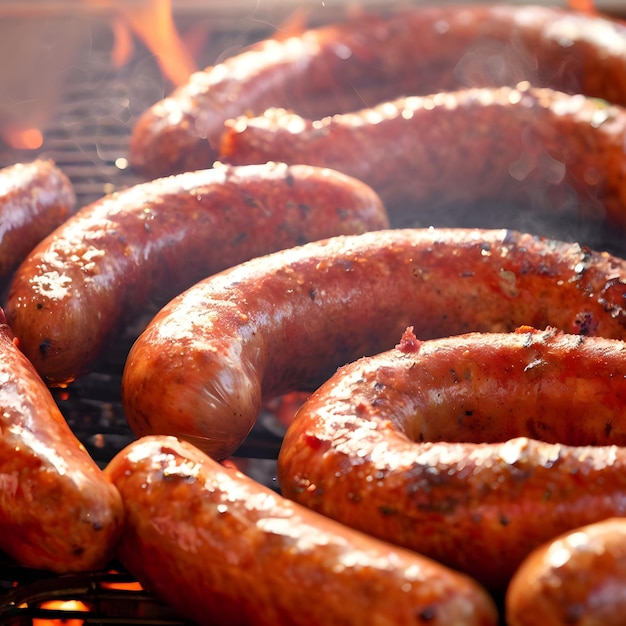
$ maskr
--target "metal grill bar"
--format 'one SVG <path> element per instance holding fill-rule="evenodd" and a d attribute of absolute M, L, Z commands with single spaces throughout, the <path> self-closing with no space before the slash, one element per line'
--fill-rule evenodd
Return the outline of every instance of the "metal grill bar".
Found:
<path fill-rule="evenodd" d="M 0 623 L 9 626 L 31 624 L 34 619 L 58 619 L 65 620 L 74 619 L 81 620 L 83 624 L 131 624 L 142 625 L 183 626 L 189 623 L 180 618 L 174 611 L 148 592 L 140 588 L 131 588 L 127 583 L 134 583 L 134 579 L 128 574 L 122 570 L 99 573 L 59 576 L 48 576 L 19 586 L 5 594 L 0 600 Z M 69 602 L 66 609 L 62 605 L 46 606 L 52 601 Z M 73 608 L 69 601 L 79 601 L 82 605 L 80 610 Z"/>

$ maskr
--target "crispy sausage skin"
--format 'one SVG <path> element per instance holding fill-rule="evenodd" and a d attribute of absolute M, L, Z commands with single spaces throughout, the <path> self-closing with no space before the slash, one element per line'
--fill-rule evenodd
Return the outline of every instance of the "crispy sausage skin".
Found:
<path fill-rule="evenodd" d="M 377 195 L 366 185 L 332 170 L 270 163 L 257 166 L 223 167 L 188 173 L 144 183 L 104 198 L 82 209 L 37 246 L 17 270 L 6 299 L 6 314 L 23 350 L 49 385 L 63 385 L 89 371 L 104 349 L 126 323 L 136 320 L 141 311 L 159 306 L 201 278 L 258 255 L 332 235 L 360 233 L 388 226 L 386 211 Z"/>
<path fill-rule="evenodd" d="M 583 216 L 586 228 L 593 222 L 608 222 L 611 228 L 626 230 L 624 175 L 626 156 L 623 139 L 626 129 L 626 109 L 595 99 L 521 85 L 517 88 L 479 88 L 390 101 L 375 107 L 313 121 L 282 110 L 271 109 L 258 117 L 241 117 L 229 123 L 222 142 L 220 160 L 238 164 L 275 161 L 306 163 L 333 168 L 365 181 L 379 193 L 390 213 L 392 226 L 421 218 L 421 225 L 464 225 L 454 207 L 460 205 L 474 227 L 489 225 L 482 214 L 486 202 L 498 205 L 498 228 L 505 225 L 500 215 L 506 202 L 523 207 L 522 218 L 529 225 L 536 219 L 528 209 L 551 213 L 561 233 L 567 233 L 567 212 L 574 214 L 574 224 Z M 476 209 L 469 211 L 469 200 Z"/>
<path fill-rule="evenodd" d="M 407 326 L 413 325 L 417 336 L 423 339 L 472 331 L 507 331 L 525 323 L 540 328 L 551 325 L 568 332 L 626 339 L 624 304 L 626 265 L 624 260 L 580 247 L 505 230 L 441 229 L 398 229 L 331 238 L 249 261 L 200 282 L 169 302 L 152 320 L 129 352 L 122 379 L 122 399 L 127 419 L 136 434 L 174 434 L 190 440 L 216 458 L 227 457 L 239 446 L 256 420 L 262 398 L 296 390 L 314 389 L 341 364 L 393 347 Z"/>
<path fill-rule="evenodd" d="M 323 26 L 282 41 L 270 39 L 258 43 L 219 64 L 192 75 L 190 82 L 147 110 L 135 125 L 129 150 L 133 167 L 150 177 L 207 166 L 213 161 L 225 120 L 247 113 L 260 114 L 268 107 L 287 107 L 310 119 L 357 109 L 400 96 L 431 93 L 463 87 L 514 85 L 525 79 L 538 86 L 549 86 L 567 92 L 580 92 L 621 104 L 626 104 L 626 27 L 603 18 L 571 13 L 557 8 L 498 6 L 434 6 L 399 9 L 379 15 L 369 14 L 335 25 Z"/>
<path fill-rule="evenodd" d="M 618 626 L 623 624 L 626 607 L 626 520 L 622 518 L 610 518 L 571 531 L 536 549 L 522 564 L 512 579 L 506 595 L 507 626 L 566 626 L 574 624 L 583 624 L 590 626 Z"/>
<path fill-rule="evenodd" d="M 0 290 L 5 288 L 17 266 L 39 242 L 73 213 L 76 208 L 76 198 L 72 184 L 65 174 L 50 160 L 39 159 L 29 163 L 19 163 L 0 169 Z"/>
<path fill-rule="evenodd" d="M 569 529 L 626 512 L 626 343 L 620 340 L 564 334 L 551 328 L 542 332 L 523 326 L 515 333 L 474 333 L 421 342 L 408 330 L 397 348 L 347 364 L 321 386 L 299 410 L 284 439 L 277 464 L 282 494 L 312 509 L 362 531 L 416 551 L 469 574 L 489 588 L 502 591 L 518 565 L 535 547 Z"/>
<path fill-rule="evenodd" d="M 497 625 L 498 619 L 492 599 L 474 581 L 426 558 L 361 534 L 285 499 L 235 470 L 227 469 L 191 445 L 171 437 L 146 437 L 130 444 L 113 459 L 105 470 L 122 495 L 128 519 L 118 548 L 119 558 L 140 582 L 199 624 L 234 626 L 307 626 L 311 624 L 397 626 Z"/>
<path fill-rule="evenodd" d="M 60 573 L 101 568 L 112 558 L 123 520 L 122 502 L 118 492 L 73 434 L 45 384 L 19 349 L 4 316 L 0 313 L 0 428 L 0 548 L 23 566 L 54 571 Z"/>

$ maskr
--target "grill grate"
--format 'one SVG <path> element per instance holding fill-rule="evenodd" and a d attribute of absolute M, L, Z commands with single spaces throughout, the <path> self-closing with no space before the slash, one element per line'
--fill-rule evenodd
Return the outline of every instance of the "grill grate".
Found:
<path fill-rule="evenodd" d="M 28 161 L 37 156 L 53 159 L 69 177 L 75 188 L 79 207 L 85 205 L 112 191 L 139 182 L 130 169 L 124 169 L 128 139 L 133 119 L 130 109 L 130 95 L 123 88 L 124 80 L 130 80 L 130 70 L 125 69 L 115 72 L 111 69 L 109 53 L 111 44 L 106 30 L 97 31 L 98 39 L 92 39 L 92 45 L 83 59 L 78 54 L 76 61 L 67 73 L 68 79 L 63 86 L 63 97 L 52 112 L 50 121 L 44 131 L 44 143 L 35 155 L 30 151 L 14 149 L 7 145 L 0 145 L 0 165 L 5 166 L 17 161 Z M 134 106 L 139 107 L 143 105 L 133 94 Z M 159 80 L 154 66 L 154 81 Z M 94 47 L 98 40 L 101 50 Z M 148 62 L 143 67 L 149 68 Z"/>
<path fill-rule="evenodd" d="M 188 623 L 157 598 L 141 588 L 134 579 L 120 568 L 102 572 L 74 575 L 55 576 L 22 568 L 6 566 L 2 570 L 2 585 L 6 590 L 0 600 L 0 623 L 10 626 L 20 626 L 37 623 L 44 624 L 43 619 L 50 626 L 54 624 L 68 624 L 72 626 L 94 624 L 117 624 L 165 626 L 183 626 Z"/>
<path fill-rule="evenodd" d="M 95 200 L 103 195 L 141 181 L 127 165 L 127 150 L 130 133 L 139 115 L 154 102 L 162 98 L 173 87 L 163 77 L 154 56 L 138 41 L 133 42 L 133 56 L 123 67 L 115 68 L 111 60 L 115 42 L 110 20 L 105 16 L 80 15 L 73 18 L 53 20 L 54 29 L 65 30 L 72 44 L 67 44 L 63 59 L 52 60 L 39 72 L 59 75 L 61 89 L 49 89 L 41 95 L 20 84 L 4 90 L 3 79 L 10 83 L 18 81 L 16 71 L 6 76 L 0 73 L 0 120 L 15 117 L 20 108 L 29 111 L 33 120 L 46 119 L 42 147 L 35 151 L 14 149 L 0 138 L 0 168 L 18 161 L 30 161 L 36 156 L 53 159 L 74 183 L 80 207 Z M 194 13 L 187 9 L 176 19 L 180 32 L 193 42 L 195 62 L 201 68 L 216 62 L 220 57 L 271 33 L 271 24 L 280 23 L 281 17 L 272 18 L 254 9 L 238 20 L 216 17 L 207 12 Z M 2 16 L 7 7 L 0 7 L 0 36 L 10 28 L 28 30 L 22 22 L 29 19 L 36 25 L 37 17 L 15 18 L 9 10 L 8 18 Z M 53 47 L 59 45 L 59 38 L 37 28 L 28 46 Z M 39 102 L 19 102 L 25 92 L 34 100 L 40 98 Z M 29 70 L 37 69 L 30 58 Z M 19 66 L 19 51 L 14 64 Z M 15 26 L 9 26 L 11 19 L 16 20 Z M 44 117 L 41 109 L 49 109 Z"/>

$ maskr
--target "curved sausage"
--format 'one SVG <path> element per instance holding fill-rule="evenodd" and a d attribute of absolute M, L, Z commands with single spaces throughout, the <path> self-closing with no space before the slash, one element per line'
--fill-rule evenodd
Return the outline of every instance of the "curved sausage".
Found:
<path fill-rule="evenodd" d="M 4 316 L 0 314 L 0 443 L 0 548 L 24 567 L 49 570 L 60 573 L 101 568 L 112 558 L 123 520 L 123 509 L 119 494 L 74 435 L 59 410 L 49 390 L 18 347 Z"/>
<path fill-rule="evenodd" d="M 73 187 L 69 179 L 52 161 L 39 159 L 29 163 L 19 163 L 0 169 L 0 291 L 6 287 L 14 271 L 35 245 L 70 216 L 76 209 L 76 199 Z"/>
<path fill-rule="evenodd" d="M 16 272 L 6 299 L 6 314 L 24 352 L 49 385 L 63 385 L 88 372 L 111 341 L 129 321 L 136 322 L 141 312 L 160 305 L 199 279 L 255 256 L 332 235 L 358 233 L 385 227 L 388 223 L 386 212 L 377 195 L 365 184 L 333 171 L 309 167 L 267 163 L 259 166 L 219 167 L 153 181 L 110 195 L 80 210 L 34 249 Z"/>
<path fill-rule="evenodd" d="M 380 195 L 390 213 L 391 225 L 404 225 L 417 218 L 421 225 L 489 226 L 488 216 L 483 215 L 486 203 L 496 204 L 497 227 L 512 226 L 503 222 L 502 214 L 508 203 L 517 206 L 523 223 L 532 225 L 539 213 L 549 213 L 561 236 L 584 218 L 583 233 L 593 224 L 608 223 L 611 229 L 626 230 L 626 193 L 622 182 L 626 159 L 623 137 L 626 132 L 626 109 L 595 99 L 544 89 L 531 88 L 526 84 L 513 88 L 481 88 L 390 101 L 371 108 L 312 121 L 276 108 L 258 117 L 241 117 L 229 123 L 221 144 L 220 160 L 237 164 L 273 161 L 306 163 L 335 169 L 368 182 Z"/>
<path fill-rule="evenodd" d="M 559 8 L 499 6 L 438 6 L 432 5 L 364 15 L 359 18 L 306 31 L 300 36 L 280 41 L 267 39 L 218 64 L 192 76 L 189 82 L 144 112 L 133 130 L 130 147 L 130 161 L 137 170 L 150 177 L 211 165 L 226 120 L 244 114 L 260 114 L 269 107 L 287 107 L 306 117 L 316 119 L 326 115 L 358 109 L 404 95 L 425 94 L 464 87 L 514 85 L 525 79 L 538 86 L 549 86 L 566 92 L 580 92 L 626 105 L 626 26 L 608 19 L 568 12 Z"/>
<path fill-rule="evenodd" d="M 233 469 L 226 469 L 194 447 L 171 437 L 148 437 L 132 443 L 112 460 L 105 471 L 121 492 L 128 516 L 118 550 L 120 560 L 144 585 L 198 624 L 237 626 L 307 626 L 311 624 L 356 625 L 361 624 L 495 626 L 498 622 L 493 601 L 475 582 L 428 559 L 358 533 L 287 500 Z"/>
<path fill-rule="evenodd" d="M 512 626 L 566 626 L 574 624 L 583 624 L 591 626 L 618 626 L 623 623 L 626 607 L 626 522 L 623 518 L 611 518 L 575 529 L 536 549 L 522 564 L 511 581 L 506 597 L 507 625 Z"/>
<path fill-rule="evenodd" d="M 523 326 L 515 333 L 474 333 L 421 342 L 408 330 L 397 348 L 347 364 L 321 386 L 299 410 L 284 439 L 278 461 L 278 480 L 284 496 L 359 530 L 416 551 L 472 576 L 491 589 L 502 591 L 518 565 L 535 547 L 567 530 L 614 515 L 626 515 L 626 343 L 620 340 L 564 334 L 551 328 L 542 332 Z"/>
<path fill-rule="evenodd" d="M 505 230 L 399 229 L 332 238 L 251 260 L 200 282 L 169 302 L 152 320 L 129 352 L 122 379 L 122 401 L 128 422 L 136 434 L 174 434 L 190 440 L 219 459 L 232 454 L 246 436 L 257 418 L 263 396 L 316 388 L 335 368 L 366 354 L 373 354 L 392 347 L 408 325 L 423 339 L 472 331 L 506 331 L 525 323 L 540 328 L 550 325 L 574 333 L 626 339 L 625 294 L 626 260 L 572 245 Z"/>

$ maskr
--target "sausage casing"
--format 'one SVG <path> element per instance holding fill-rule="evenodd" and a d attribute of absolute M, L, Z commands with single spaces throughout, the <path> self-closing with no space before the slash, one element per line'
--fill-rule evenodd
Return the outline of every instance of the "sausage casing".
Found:
<path fill-rule="evenodd" d="M 623 623 L 623 618 L 626 611 L 626 521 L 622 518 L 610 518 L 571 531 L 537 548 L 521 565 L 511 581 L 506 596 L 507 625 L 512 626 L 564 626 L 577 623 L 592 626 L 618 626 Z"/>
<path fill-rule="evenodd" d="M 289 501 L 238 472 L 223 467 L 191 445 L 171 437 L 147 437 L 131 444 L 114 458 L 105 470 L 123 496 L 127 518 L 118 552 L 123 564 L 147 587 L 199 624 L 223 625 L 290 626 L 321 624 L 340 626 L 363 624 L 405 626 L 431 625 L 485 626 L 498 624 L 493 601 L 474 581 L 423 557 L 363 535 Z"/>
<path fill-rule="evenodd" d="M 29 163 L 19 163 L 0 169 L 0 289 L 6 287 L 15 268 L 39 242 L 73 213 L 76 207 L 76 199 L 73 187 L 69 179 L 52 161 L 39 159 Z"/>
<path fill-rule="evenodd" d="M 584 93 L 620 104 L 626 103 L 626 29 L 622 24 L 603 18 L 567 12 L 563 9 L 532 6 L 431 6 L 400 9 L 379 14 L 367 14 L 341 23 L 308 30 L 302 34 L 282 41 L 264 40 L 217 65 L 192 75 L 188 84 L 178 88 L 170 96 L 149 108 L 138 120 L 131 139 L 130 161 L 137 170 L 150 177 L 209 166 L 214 160 L 225 120 L 244 114 L 260 114 L 269 107 L 284 107 L 314 119 L 340 112 L 346 112 L 405 95 L 425 94 L 464 87 L 513 85 L 526 80 L 538 86 L 548 86 L 568 92 Z"/>
<path fill-rule="evenodd" d="M 481 231 L 470 229 L 399 229 L 332 238 L 254 259 L 202 281 L 168 303 L 151 321 L 128 355 L 122 379 L 122 399 L 128 422 L 137 434 L 174 434 L 190 439 L 216 457 L 228 457 L 244 439 L 257 418 L 262 398 L 295 390 L 314 389 L 339 366 L 361 356 L 379 352 L 394 346 L 408 325 L 422 339 L 474 331 L 507 331 L 525 323 L 541 329 L 550 325 L 575 334 L 593 334 L 622 339 L 626 337 L 624 306 L 626 260 L 580 247 L 506 230 Z"/>
<path fill-rule="evenodd" d="M 543 331 L 522 327 L 516 333 L 475 333 L 421 342 L 409 331 L 397 348 L 347 364 L 321 386 L 299 410 L 284 439 L 278 462 L 279 483 L 283 494 L 312 509 L 362 531 L 422 553 L 474 577 L 489 588 L 502 591 L 518 565 L 537 546 L 569 529 L 626 512 L 626 343 L 620 340 L 564 334 L 553 329 Z"/>
<path fill-rule="evenodd" d="M 63 385 L 90 371 L 109 342 L 118 337 L 126 324 L 137 321 L 144 311 L 152 311 L 201 278 L 257 255 L 337 234 L 353 234 L 385 227 L 388 223 L 385 209 L 377 195 L 365 184 L 334 171 L 306 166 L 267 163 L 259 166 L 219 167 L 148 182 L 111 195 L 79 210 L 75 215 L 42 241 L 19 267 L 10 286 L 6 302 L 6 316 L 20 342 L 20 346 L 49 385 Z"/>
<path fill-rule="evenodd" d="M 112 557 L 123 521 L 123 510 L 119 494 L 74 435 L 58 408 L 49 390 L 20 350 L 2 313 L 0 327 L 0 425 L 2 433 L 0 440 L 0 548 L 23 566 L 63 573 L 104 567 Z"/>
<path fill-rule="evenodd" d="M 577 239 L 574 227 L 583 221 L 581 231 L 586 238 L 594 221 L 598 229 L 603 222 L 626 231 L 625 194 L 622 182 L 626 161 L 623 137 L 626 131 L 626 108 L 608 105 L 605 101 L 525 85 L 517 88 L 481 88 L 399 99 L 355 112 L 310 121 L 287 111 L 273 109 L 258 117 L 243 116 L 229 123 L 221 144 L 220 160 L 238 164 L 271 161 L 307 163 L 335 169 L 368 182 L 380 195 L 390 213 L 392 225 L 421 225 L 488 226 L 494 221 L 498 227 L 524 225 L 525 229 L 544 222 L 565 238 Z M 518 224 L 504 222 L 506 205 L 513 205 Z"/>

